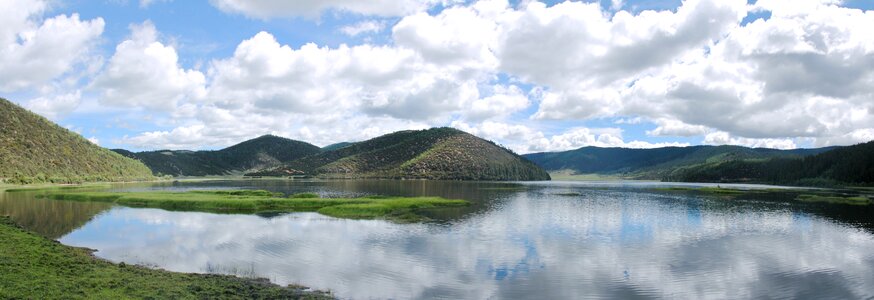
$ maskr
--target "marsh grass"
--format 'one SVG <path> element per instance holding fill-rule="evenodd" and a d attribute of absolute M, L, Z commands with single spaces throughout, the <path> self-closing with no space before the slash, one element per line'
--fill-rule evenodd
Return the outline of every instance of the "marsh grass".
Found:
<path fill-rule="evenodd" d="M 764 191 L 750 189 L 746 190 L 738 189 L 733 189 L 717 187 L 666 187 L 662 188 L 655 188 L 655 190 L 660 191 L 683 192 L 695 192 L 707 194 L 739 195 L 746 194 L 760 193 Z"/>
<path fill-rule="evenodd" d="M 862 205 L 867 205 L 871 204 L 871 199 L 864 196 L 843 196 L 833 195 L 829 196 L 825 195 L 805 194 L 801 194 L 796 197 L 796 200 L 804 202 L 819 202 L 837 204 Z"/>
<path fill-rule="evenodd" d="M 19 185 L 11 186 L 0 186 L 0 192 L 4 191 L 9 192 L 40 192 L 49 191 L 72 190 L 93 189 L 104 188 L 108 188 L 112 186 L 109 184 L 97 183 L 95 184 L 89 184 L 67 185 L 39 185 L 23 186 Z"/>
<path fill-rule="evenodd" d="M 131 207 L 146 207 L 180 211 L 197 211 L 227 213 L 252 213 L 275 212 L 314 211 L 322 214 L 339 218 L 364 219 L 375 219 L 379 218 L 405 222 L 413 219 L 424 220 L 424 217 L 412 218 L 419 210 L 447 207 L 467 206 L 469 202 L 462 200 L 451 200 L 435 197 L 375 197 L 353 198 L 330 198 L 294 197 L 301 194 L 294 195 L 290 198 L 280 198 L 268 191 L 250 190 L 229 190 L 227 191 L 149 192 L 77 192 L 55 191 L 41 194 L 42 197 L 59 200 L 109 202 Z"/>
<path fill-rule="evenodd" d="M 290 198 L 319 198 L 319 195 L 314 193 L 298 193 L 290 196 Z"/>

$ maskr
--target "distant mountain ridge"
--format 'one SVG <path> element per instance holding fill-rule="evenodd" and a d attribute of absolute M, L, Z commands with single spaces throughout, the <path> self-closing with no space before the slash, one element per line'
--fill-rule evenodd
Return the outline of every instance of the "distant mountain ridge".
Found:
<path fill-rule="evenodd" d="M 239 174 L 279 165 L 284 162 L 321 152 L 321 148 L 308 143 L 271 135 L 266 135 L 219 150 L 211 151 L 167 150 L 149 151 L 135 153 L 121 149 L 112 149 L 118 153 L 141 161 L 151 168 L 155 174 L 180 176 L 198 176 Z"/>
<path fill-rule="evenodd" d="M 561 152 L 528 154 L 524 156 L 550 171 L 569 171 L 579 174 L 613 175 L 630 179 L 646 179 L 666 181 L 691 182 L 757 183 L 808 186 L 874 186 L 874 141 L 855 145 L 805 149 L 783 150 L 734 146 L 701 146 L 640 149 L 583 147 L 579 149 Z"/>
<path fill-rule="evenodd" d="M 130 159 L 94 144 L 83 137 L 13 103 L 0 97 L 0 182 L 21 183 L 39 183 L 43 182 L 62 183 L 71 183 L 97 181 L 128 181 L 153 179 L 151 171 L 140 162 Z"/>
<path fill-rule="evenodd" d="M 462 180 L 550 180 L 549 174 L 526 159 L 508 150 L 493 143 L 453 128 L 433 128 L 426 130 L 408 130 L 388 134 L 289 162 L 281 167 L 251 174 L 285 174 L 296 173 L 328 178 L 372 178 Z"/>
<path fill-rule="evenodd" d="M 567 170 L 580 174 L 600 174 L 619 175 L 625 178 L 659 180 L 670 178 L 676 178 L 676 172 L 681 172 L 686 169 L 706 165 L 716 164 L 729 161 L 750 160 L 762 160 L 776 158 L 797 158 L 821 153 L 834 149 L 834 147 L 811 149 L 804 149 L 784 150 L 724 145 L 725 146 L 706 146 L 668 147 L 648 149 L 612 148 L 586 147 L 567 151 L 525 154 L 525 157 L 549 171 L 560 171 Z"/>
<path fill-rule="evenodd" d="M 843 147 L 831 147 L 826 151 L 812 155 L 791 157 L 779 157 L 756 160 L 735 160 L 718 163 L 700 165 L 678 170 L 663 179 L 678 181 L 715 182 L 748 182 L 811 186 L 857 185 L 868 186 L 874 185 L 874 141 Z"/>
<path fill-rule="evenodd" d="M 378 178 L 411 179 L 478 180 L 550 180 L 549 174 L 536 165 L 511 151 L 495 144 L 459 130 L 450 128 L 435 128 L 426 130 L 412 130 L 395 132 L 365 141 L 353 143 L 340 143 L 322 148 L 303 142 L 274 136 L 264 136 L 217 151 L 160 150 L 135 153 L 120 149 L 113 150 L 123 155 L 140 160 L 151 168 L 157 174 L 180 176 L 196 176 L 242 174 L 254 176 L 285 176 L 298 175 L 328 178 Z"/>

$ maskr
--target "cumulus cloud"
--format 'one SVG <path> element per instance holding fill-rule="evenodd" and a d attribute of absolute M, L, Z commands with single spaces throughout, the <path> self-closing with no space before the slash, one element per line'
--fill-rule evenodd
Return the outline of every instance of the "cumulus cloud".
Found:
<path fill-rule="evenodd" d="M 647 131 L 646 134 L 652 136 L 682 136 L 684 137 L 697 136 L 707 133 L 707 127 L 698 125 L 689 125 L 677 120 L 667 119 L 659 119 L 654 122 L 659 126 L 654 129 Z"/>
<path fill-rule="evenodd" d="M 793 5 L 784 0 L 761 0 L 752 5 L 743 0 L 686 0 L 675 10 L 631 12 L 615 9 L 625 2 L 612 0 L 615 7 L 604 9 L 599 3 L 565 2 L 553 5 L 528 1 L 512 6 L 507 0 L 484 0 L 427 11 L 436 1 L 357 2 L 347 1 L 298 2 L 214 0 L 220 9 L 259 18 L 290 16 L 317 16 L 327 10 L 377 16 L 403 16 L 391 29 L 391 41 L 386 44 L 286 46 L 266 31 L 240 42 L 232 56 L 208 61 L 206 74 L 180 67 L 174 47 L 159 42 L 152 26 L 146 24 L 118 47 L 108 66 L 92 85 L 101 91 L 105 103 L 129 105 L 151 109 L 184 108 L 186 120 L 160 131 L 123 139 L 137 145 L 184 146 L 169 137 L 178 136 L 180 141 L 194 141 L 203 136 L 207 145 L 225 145 L 266 130 L 300 138 L 313 137 L 327 143 L 363 139 L 365 134 L 354 135 L 335 132 L 336 124 L 347 122 L 377 132 L 452 124 L 503 143 L 520 152 L 563 150 L 587 145 L 637 147 L 668 145 L 623 140 L 620 132 L 603 132 L 588 128 L 551 129 L 552 136 L 535 129 L 538 122 L 582 123 L 592 119 L 613 118 L 629 124 L 651 122 L 657 127 L 646 132 L 649 136 L 700 137 L 702 143 L 794 148 L 801 142 L 816 145 L 848 144 L 871 139 L 874 120 L 874 42 L 862 28 L 874 28 L 874 14 L 840 6 L 834 1 L 807 1 Z M 347 26 L 340 30 L 349 36 L 384 30 L 379 18 Z M 748 12 L 767 13 L 771 15 L 743 25 Z M 230 123 L 246 129 L 233 133 Z M 391 125 L 373 127 L 378 121 Z M 137 68 L 112 68 L 127 65 Z"/>
<path fill-rule="evenodd" d="M 77 91 L 70 93 L 52 96 L 42 96 L 31 100 L 26 103 L 26 107 L 32 111 L 33 111 L 51 119 L 57 119 L 68 114 L 76 109 L 81 102 L 81 91 Z"/>
<path fill-rule="evenodd" d="M 736 145 L 748 147 L 759 148 L 788 149 L 795 149 L 797 147 L 794 141 L 790 139 L 756 139 L 740 137 L 735 137 L 726 132 L 714 132 L 706 135 L 704 139 L 704 144 L 715 145 Z"/>
<path fill-rule="evenodd" d="M 10 0 L 0 2 L 0 13 L 4 14 L 0 21 L 0 91 L 14 91 L 37 86 L 53 80 L 70 71 L 79 63 L 83 61 L 103 31 L 104 19 L 80 20 L 79 14 L 60 15 L 40 21 L 47 8 L 46 2 L 29 0 Z"/>
<path fill-rule="evenodd" d="M 168 2 L 173 0 L 139 0 L 139 6 L 142 8 L 146 8 L 155 3 L 160 2 Z"/>
<path fill-rule="evenodd" d="M 266 134 L 272 134 L 305 141 L 320 146 L 325 146 L 340 141 L 358 141 L 401 130 L 430 128 L 427 124 L 390 118 L 374 118 L 342 114 L 334 116 L 322 115 L 290 114 L 264 115 L 248 111 L 228 110 L 212 107 L 206 108 L 195 123 L 166 130 L 150 131 L 134 136 L 126 136 L 114 142 L 130 145 L 140 149 L 182 149 L 221 148 Z"/>
<path fill-rule="evenodd" d="M 176 108 L 179 102 L 188 99 L 195 99 L 205 96 L 205 77 L 200 71 L 183 69 L 179 66 L 177 51 L 171 46 L 165 45 L 158 41 L 158 32 L 150 21 L 144 23 L 131 26 L 131 37 L 117 45 L 115 52 L 108 64 L 96 78 L 92 84 L 92 88 L 101 92 L 101 103 L 118 106 L 141 107 L 168 111 Z"/>
<path fill-rule="evenodd" d="M 361 34 L 370 33 L 376 33 L 382 31 L 386 25 L 386 21 L 368 20 L 345 26 L 341 27 L 340 30 L 343 33 L 349 36 L 357 36 Z"/>
<path fill-rule="evenodd" d="M 325 11 L 332 10 L 365 15 L 388 16 L 401 16 L 427 9 L 440 1 L 426 0 L 376 0 L 370 1 L 348 0 L 299 0 L 295 1 L 277 0 L 211 0 L 212 4 L 221 10 L 230 13 L 239 13 L 250 17 L 266 19 L 270 18 L 296 16 L 317 17 Z"/>
<path fill-rule="evenodd" d="M 465 119 L 479 121 L 491 118 L 500 117 L 505 117 L 513 113 L 529 107 L 530 101 L 527 95 L 518 87 L 514 85 L 506 86 L 500 85 L 496 85 L 492 87 L 492 95 L 475 100 L 471 104 L 469 108 L 464 112 Z"/>
<path fill-rule="evenodd" d="M 688 143 L 653 143 L 635 140 L 629 142 L 623 141 L 622 130 L 618 128 L 589 128 L 581 127 L 571 128 L 555 135 L 549 136 L 541 131 L 533 129 L 524 125 L 487 121 L 473 125 L 461 121 L 453 122 L 452 126 L 459 129 L 484 138 L 496 141 L 518 153 L 526 153 L 550 151 L 566 151 L 588 146 L 605 147 L 648 148 L 653 148 L 671 146 L 688 146 Z"/>
<path fill-rule="evenodd" d="M 870 112 L 870 101 L 874 76 L 874 42 L 861 31 L 855 29 L 874 26 L 874 15 L 860 11 L 812 1 L 797 5 L 778 5 L 773 1 L 758 1 L 758 9 L 766 9 L 773 14 L 768 20 L 761 19 L 733 30 L 728 37 L 715 43 L 706 51 L 699 51 L 656 72 L 642 77 L 629 90 L 626 106 L 628 110 L 704 126 L 745 138 L 781 140 L 799 137 L 813 138 L 817 145 L 825 144 L 818 140 L 836 141 L 857 129 L 874 127 L 874 116 Z"/>
<path fill-rule="evenodd" d="M 212 82 L 209 91 L 209 99 L 223 107 L 248 107 L 265 110 L 278 110 L 301 113 L 354 110 L 375 117 L 388 116 L 400 119 L 423 120 L 440 118 L 460 109 L 479 95 L 475 81 L 462 79 L 422 60 L 416 53 L 408 49 L 385 46 L 362 45 L 351 47 L 343 45 L 337 48 L 320 47 L 314 44 L 307 44 L 298 49 L 280 44 L 270 33 L 262 32 L 239 44 L 232 58 L 213 62 L 210 72 Z"/>

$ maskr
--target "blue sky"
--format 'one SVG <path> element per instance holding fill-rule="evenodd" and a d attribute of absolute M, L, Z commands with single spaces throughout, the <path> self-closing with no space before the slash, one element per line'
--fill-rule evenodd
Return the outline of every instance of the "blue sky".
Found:
<path fill-rule="evenodd" d="M 336 142 L 361 140 L 398 130 L 449 125 L 495 141 L 522 153 L 573 149 L 584 146 L 651 147 L 677 145 L 722 144 L 784 148 L 853 144 L 874 139 L 874 73 L 874 17 L 872 1 L 789 0 L 729 1 L 705 0 L 657 0 L 581 2 L 384 0 L 371 2 L 337 1 L 330 5 L 319 1 L 225 0 L 201 1 L 156 0 L 58 1 L 15 0 L 0 7 L 9 18 L 0 40 L 0 71 L 22 77 L 0 76 L 0 95 L 45 116 L 105 147 L 138 150 L 175 149 L 217 149 L 268 133 L 306 141 L 322 146 Z"/>

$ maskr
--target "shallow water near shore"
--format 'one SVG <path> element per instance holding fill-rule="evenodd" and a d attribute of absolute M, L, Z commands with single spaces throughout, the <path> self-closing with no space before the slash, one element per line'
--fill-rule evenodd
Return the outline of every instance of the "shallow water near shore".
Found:
<path fill-rule="evenodd" d="M 504 183 L 376 180 L 368 181 L 221 180 L 217 181 L 114 185 L 110 190 L 264 189 L 289 194 L 311 191 L 326 197 L 377 195 L 400 196 L 435 196 L 472 201 L 470 207 L 441 209 L 425 212 L 434 221 L 412 224 L 400 224 L 379 220 L 336 219 L 311 212 L 251 215 L 182 212 L 115 206 L 109 204 L 35 199 L 37 192 L 0 192 L 0 214 L 10 215 L 22 226 L 68 245 L 97 249 L 96 255 L 111 261 L 145 265 L 179 272 L 208 272 L 267 278 L 278 284 L 299 284 L 332 291 L 341 298 L 506 298 L 510 299 L 651 298 L 865 298 L 874 296 L 874 206 L 797 202 L 789 198 L 752 196 L 739 198 L 695 193 L 676 193 L 654 190 L 659 187 L 690 185 L 647 182 L 562 182 Z M 775 188 L 766 186 L 744 185 L 744 189 Z"/>

